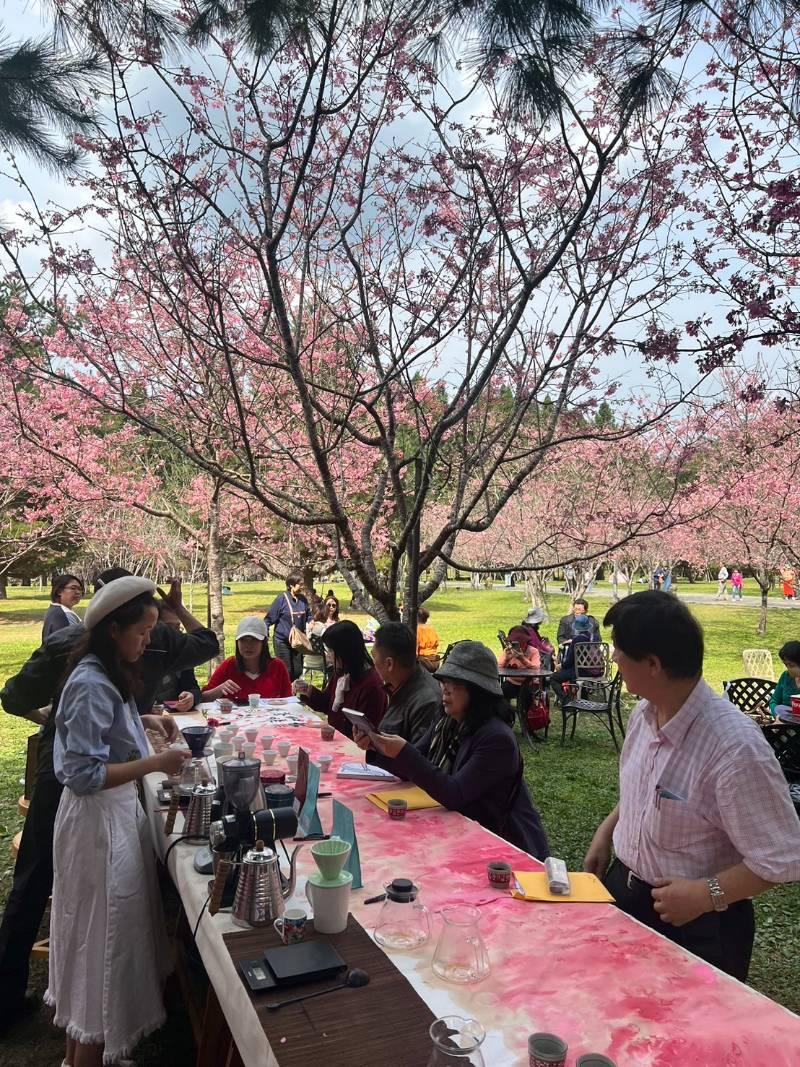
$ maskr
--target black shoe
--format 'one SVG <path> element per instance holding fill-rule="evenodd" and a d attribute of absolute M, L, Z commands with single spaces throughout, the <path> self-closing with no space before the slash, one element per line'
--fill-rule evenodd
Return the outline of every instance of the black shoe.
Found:
<path fill-rule="evenodd" d="M 37 1012 L 42 1005 L 41 999 L 31 994 L 26 994 L 22 1000 L 12 1008 L 5 1004 L 0 1015 L 0 1037 L 4 1037 L 16 1026 Z"/>

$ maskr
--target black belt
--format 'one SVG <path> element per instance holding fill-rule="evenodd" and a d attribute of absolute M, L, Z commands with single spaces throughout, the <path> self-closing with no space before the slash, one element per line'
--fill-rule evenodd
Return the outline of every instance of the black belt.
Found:
<path fill-rule="evenodd" d="M 642 879 L 632 870 L 620 860 L 617 858 L 615 862 L 621 867 L 625 875 L 626 885 L 629 891 L 641 890 L 645 890 L 649 892 L 654 888 L 651 884 Z"/>

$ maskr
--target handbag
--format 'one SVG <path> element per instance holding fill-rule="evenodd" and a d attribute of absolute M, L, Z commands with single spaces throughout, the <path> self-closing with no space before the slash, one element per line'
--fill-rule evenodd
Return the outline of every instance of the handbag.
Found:
<path fill-rule="evenodd" d="M 293 624 L 292 625 L 289 634 L 288 644 L 294 650 L 312 652 L 313 650 L 311 642 L 306 634 Z M 293 620 L 294 614 L 288 596 L 284 594 L 285 599 Z"/>

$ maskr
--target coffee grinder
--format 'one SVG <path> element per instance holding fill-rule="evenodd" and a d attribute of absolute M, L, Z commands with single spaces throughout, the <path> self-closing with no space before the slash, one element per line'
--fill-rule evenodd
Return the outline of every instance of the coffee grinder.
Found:
<path fill-rule="evenodd" d="M 220 771 L 225 799 L 221 810 L 215 808 L 209 830 L 210 856 L 214 877 L 212 898 L 218 901 L 217 907 L 232 904 L 235 894 L 239 868 L 245 854 L 260 840 L 269 848 L 274 848 L 276 841 L 295 837 L 299 821 L 293 807 L 267 808 L 263 807 L 263 791 L 260 781 L 260 761 L 240 755 L 237 759 L 229 760 L 220 766 Z M 257 810 L 252 809 L 260 793 L 261 805 Z M 195 859 L 195 868 L 208 872 L 207 867 L 198 867 L 199 855 Z"/>

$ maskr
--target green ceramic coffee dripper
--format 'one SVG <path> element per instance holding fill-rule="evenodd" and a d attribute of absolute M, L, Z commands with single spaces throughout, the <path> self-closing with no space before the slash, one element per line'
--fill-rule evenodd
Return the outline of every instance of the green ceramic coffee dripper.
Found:
<path fill-rule="evenodd" d="M 351 851 L 351 845 L 337 836 L 314 843 L 311 847 L 312 854 L 324 881 L 332 883 L 338 883 L 339 877 Z"/>

